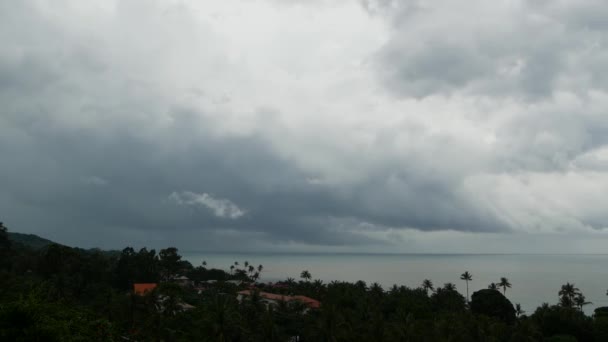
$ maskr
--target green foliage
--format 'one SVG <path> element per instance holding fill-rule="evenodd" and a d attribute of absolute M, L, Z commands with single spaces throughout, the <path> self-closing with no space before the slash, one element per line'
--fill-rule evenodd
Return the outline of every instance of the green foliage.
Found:
<path fill-rule="evenodd" d="M 483 289 L 473 293 L 470 305 L 471 311 L 476 314 L 484 315 L 495 318 L 510 324 L 516 321 L 516 312 L 511 302 L 502 294 L 495 290 L 487 289 Z"/>
<path fill-rule="evenodd" d="M 608 317 L 608 307 L 604 307 L 606 306 L 602 307 L 599 307 L 594 310 L 594 315 L 596 318 L 601 317 Z"/>
<path fill-rule="evenodd" d="M 173 247 L 162 249 L 159 253 L 160 265 L 161 269 L 164 279 L 168 279 L 173 276 L 177 274 L 181 269 L 182 264 L 181 261 L 181 257 L 178 253 L 177 248 Z"/>
<path fill-rule="evenodd" d="M 104 319 L 99 318 L 87 311 L 65 306 L 60 303 L 47 302 L 31 297 L 26 299 L 3 304 L 0 308 L 0 340 L 5 341 L 89 341 L 93 339 L 100 341 L 113 341 L 116 333 L 111 323 Z"/>
<path fill-rule="evenodd" d="M 9 267 L 10 263 L 9 256 L 10 258 L 10 252 L 11 242 L 8 237 L 7 229 L 1 221 L 0 223 L 0 269 L 5 269 Z"/>
<path fill-rule="evenodd" d="M 593 322 L 593 332 L 594 340 L 597 341 L 608 341 L 608 317 L 604 316 L 596 317 L 598 316 L 596 316 Z"/>
<path fill-rule="evenodd" d="M 322 301 L 321 309 L 311 309 L 299 302 L 279 302 L 270 304 L 257 293 L 238 303 L 236 293 L 246 287 L 223 282 L 230 279 L 255 280 L 264 267 L 245 263 L 232 265 L 230 274 L 218 269 L 208 269 L 206 264 L 196 267 L 181 258 L 176 248 L 163 249 L 157 254 L 155 250 L 126 248 L 117 254 L 50 244 L 39 249 L 3 244 L 6 229 L 0 229 L 0 244 L 8 262 L 0 272 L 0 341 L 118 341 L 128 339 L 140 341 L 295 341 L 352 341 L 502 341 L 506 342 L 539 341 L 608 341 L 608 309 L 598 308 L 593 318 L 586 316 L 580 309 L 584 303 L 584 296 L 572 285 L 564 286 L 560 292 L 560 305 L 543 305 L 529 317 L 520 314 L 516 318 L 514 306 L 499 290 L 504 291 L 511 286 L 506 278 L 502 279 L 496 290 L 481 290 L 474 293 L 468 306 L 464 297 L 451 282 L 435 289 L 431 280 L 425 280 L 419 289 L 396 285 L 386 289 L 376 283 L 333 281 L 329 283 L 313 279 L 309 271 L 302 271 L 301 281 L 289 278 L 278 286 L 258 284 L 260 290 L 287 295 L 299 294 Z M 133 294 L 132 285 L 139 282 L 159 283 L 156 289 L 145 295 Z M 173 283 L 170 277 L 177 274 L 189 276 L 202 290 Z M 467 271 L 462 278 L 467 282 L 473 279 Z M 221 280 L 215 284 L 199 283 L 207 280 Z"/>
<path fill-rule="evenodd" d="M 537 309 L 530 317 L 538 326 L 544 336 L 569 335 L 576 337 L 580 341 L 592 341 L 592 319 L 586 316 L 580 311 L 573 308 L 555 305 L 554 306 L 544 305 Z"/>
<path fill-rule="evenodd" d="M 447 283 L 441 288 L 437 288 L 435 293 L 431 296 L 431 300 L 433 307 L 436 311 L 443 312 L 455 313 L 464 312 L 466 308 L 465 298 L 458 292 L 453 284 Z"/>

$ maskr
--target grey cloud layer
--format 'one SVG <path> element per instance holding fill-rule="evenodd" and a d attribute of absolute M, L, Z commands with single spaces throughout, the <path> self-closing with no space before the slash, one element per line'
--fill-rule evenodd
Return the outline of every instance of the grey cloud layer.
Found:
<path fill-rule="evenodd" d="M 440 0 L 429 2 L 404 2 L 380 1 L 368 8 L 384 9 L 379 12 L 393 22 L 393 34 L 380 54 L 379 69 L 395 93 L 401 96 L 423 97 L 439 93 L 450 94 L 457 92 L 495 96 L 513 96 L 529 100 L 550 96 L 556 91 L 572 91 L 576 93 L 583 93 L 591 89 L 606 90 L 608 80 L 605 76 L 606 54 L 606 26 L 598 18 L 608 13 L 602 1 L 513 2 L 507 1 L 497 2 L 473 1 L 464 6 L 456 1 Z"/>
<path fill-rule="evenodd" d="M 383 83 L 381 88 L 362 77 L 360 88 L 346 88 L 352 79 L 320 79 L 288 102 L 270 88 L 291 72 L 272 65 L 261 78 L 256 69 L 267 66 L 232 41 L 210 22 L 200 21 L 194 8 L 170 5 L 162 1 L 119 1 L 113 9 L 100 11 L 65 0 L 50 8 L 25 0 L 16 4 L 0 3 L 0 157 L 0 205 L 3 222 L 76 244 L 118 247 L 124 244 L 179 245 L 187 248 L 240 249 L 252 242 L 362 247 L 400 242 L 392 230 L 405 228 L 423 231 L 506 232 L 528 230 L 605 228 L 607 216 L 595 207 L 601 195 L 588 196 L 580 190 L 594 183 L 598 191 L 606 187 L 608 121 L 605 113 L 608 103 L 605 74 L 606 30 L 597 13 L 605 8 L 591 1 L 588 5 L 525 5 L 514 7 L 476 3 L 470 12 L 452 8 L 456 2 L 363 2 L 363 7 L 348 7 L 352 13 L 366 8 L 370 16 L 387 24 L 387 43 L 361 59 L 371 62 L 372 78 Z M 318 96 L 315 89 L 343 83 L 344 91 L 333 98 Z M 311 98 L 338 104 L 303 113 Z M 277 46 L 259 56 L 289 59 Z M 357 101 L 388 102 L 386 106 L 359 107 Z M 555 191 L 543 179 L 564 185 Z M 571 194 L 585 206 L 565 200 Z M 345 113 L 352 102 L 359 113 Z M 294 10 L 290 7 L 275 5 L 278 11 Z M 330 75 L 352 69 L 341 66 Z M 306 87 L 305 79 L 294 85 Z M 555 194 L 555 203 L 545 202 Z M 596 173 L 590 183 L 588 172 Z"/>

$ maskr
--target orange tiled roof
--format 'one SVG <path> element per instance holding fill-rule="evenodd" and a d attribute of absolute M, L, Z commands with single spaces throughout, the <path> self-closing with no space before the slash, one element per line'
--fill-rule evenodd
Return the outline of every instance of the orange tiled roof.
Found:
<path fill-rule="evenodd" d="M 135 283 L 134 285 L 133 283 L 134 292 L 135 294 L 140 295 L 144 295 L 149 292 L 150 292 L 157 287 L 157 283 Z"/>
<path fill-rule="evenodd" d="M 275 294 L 266 292 L 259 292 L 260 297 L 271 300 L 280 301 L 292 301 L 294 300 L 299 301 L 311 308 L 319 308 L 321 304 L 319 301 L 308 297 L 299 295 L 293 296 L 288 296 L 279 294 Z M 249 290 L 244 290 L 237 293 L 244 295 L 251 295 L 253 291 Z"/>
<path fill-rule="evenodd" d="M 297 300 L 307 305 L 308 307 L 313 308 L 319 308 L 321 304 L 320 301 L 304 296 L 299 295 L 291 297 L 295 300 Z"/>

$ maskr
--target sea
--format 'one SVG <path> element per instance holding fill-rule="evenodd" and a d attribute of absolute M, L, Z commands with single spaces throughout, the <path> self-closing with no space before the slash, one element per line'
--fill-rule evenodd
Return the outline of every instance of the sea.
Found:
<path fill-rule="evenodd" d="M 537 307 L 544 303 L 554 304 L 558 303 L 558 293 L 563 283 L 574 283 L 592 304 L 585 306 L 584 311 L 588 314 L 592 314 L 595 307 L 608 306 L 608 254 L 374 254 L 252 253 L 222 253 L 182 252 L 183 257 L 197 267 L 205 260 L 208 267 L 223 269 L 228 271 L 235 261 L 242 265 L 246 261 L 255 266 L 264 265 L 259 282 L 273 282 L 291 277 L 299 281 L 302 270 L 308 270 L 314 279 L 319 279 L 327 283 L 334 280 L 352 282 L 363 280 L 369 285 L 376 282 L 388 290 L 393 284 L 415 287 L 420 285 L 424 279 L 430 279 L 436 287 L 451 281 L 462 294 L 466 296 L 466 285 L 459 275 L 468 270 L 473 276 L 473 280 L 469 282 L 469 293 L 486 288 L 493 282 L 499 282 L 501 277 L 506 277 L 513 286 L 505 291 L 507 298 L 513 303 L 519 303 L 527 314 L 532 314 Z"/>

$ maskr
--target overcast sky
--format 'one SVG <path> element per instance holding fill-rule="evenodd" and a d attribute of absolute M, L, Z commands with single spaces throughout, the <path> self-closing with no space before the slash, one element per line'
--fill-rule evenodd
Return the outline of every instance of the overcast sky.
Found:
<path fill-rule="evenodd" d="M 183 250 L 248 251 L 485 252 L 608 252 L 608 7 L 603 0 L 494 0 L 398 0 L 196 0 L 0 1 L 0 218 L 13 231 L 30 232 L 74 246 L 111 248 L 174 245 Z"/>

